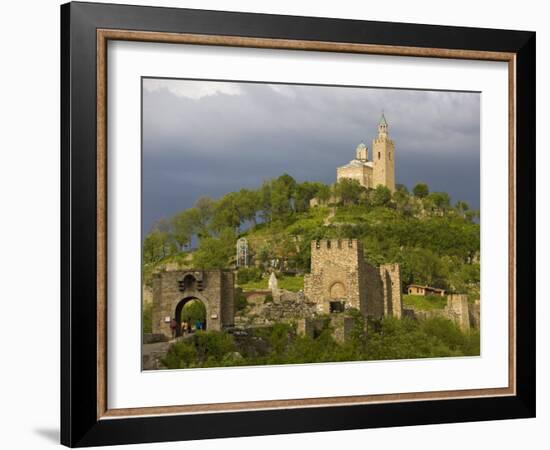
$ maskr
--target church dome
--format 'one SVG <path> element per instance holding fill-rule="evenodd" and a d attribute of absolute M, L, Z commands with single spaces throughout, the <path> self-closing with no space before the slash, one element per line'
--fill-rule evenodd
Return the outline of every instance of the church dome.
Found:
<path fill-rule="evenodd" d="M 368 159 L 368 150 L 366 146 L 362 141 L 356 148 L 356 159 L 362 161 L 367 161 Z"/>

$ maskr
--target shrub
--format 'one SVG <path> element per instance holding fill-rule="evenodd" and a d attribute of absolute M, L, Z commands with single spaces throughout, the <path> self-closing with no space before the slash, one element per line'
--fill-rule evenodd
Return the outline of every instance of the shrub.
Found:
<path fill-rule="evenodd" d="M 198 365 L 197 354 L 194 344 L 190 341 L 185 341 L 181 342 L 178 342 L 172 345 L 169 349 L 166 356 L 162 359 L 162 363 L 169 369 L 174 369 L 192 367 Z"/>
<path fill-rule="evenodd" d="M 248 302 L 246 298 L 243 294 L 241 289 L 235 289 L 235 308 L 236 312 L 239 312 L 245 310 L 248 305 Z"/>
<path fill-rule="evenodd" d="M 433 310 L 444 309 L 447 303 L 447 298 L 442 296 L 430 295 L 425 296 L 405 294 L 403 297 L 403 302 L 404 306 L 420 311 L 426 311 Z"/>
<path fill-rule="evenodd" d="M 303 276 L 294 276 L 286 276 L 282 277 L 278 280 L 278 284 L 279 288 L 288 290 L 293 292 L 297 292 L 304 289 L 304 280 Z"/>
<path fill-rule="evenodd" d="M 144 303 L 142 309 L 142 332 L 145 333 L 152 333 L 152 303 Z"/>
<path fill-rule="evenodd" d="M 244 284 L 255 281 L 261 281 L 261 273 L 260 269 L 253 267 L 255 268 L 242 268 L 238 270 L 237 275 L 237 284 Z"/>
<path fill-rule="evenodd" d="M 198 358 L 209 365 L 214 364 L 220 364 L 226 354 L 235 351 L 235 343 L 232 335 L 223 332 L 215 331 L 211 331 L 207 332 L 203 331 L 198 331 L 195 335 L 195 342 Z"/>
<path fill-rule="evenodd" d="M 423 183 L 419 183 L 414 186 L 413 191 L 414 196 L 418 198 L 425 198 L 429 193 L 429 189 L 427 184 Z"/>

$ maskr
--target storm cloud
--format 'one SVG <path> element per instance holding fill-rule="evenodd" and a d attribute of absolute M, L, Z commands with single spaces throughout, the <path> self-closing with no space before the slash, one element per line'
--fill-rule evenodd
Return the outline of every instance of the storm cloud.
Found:
<path fill-rule="evenodd" d="M 143 168 L 142 229 L 146 233 L 156 221 L 192 206 L 200 196 L 207 195 L 215 198 L 235 189 L 259 187 L 263 180 L 288 173 L 298 181 L 310 180 L 331 183 L 335 181 L 335 169 L 353 158 L 357 144 L 364 142 L 370 149 L 382 110 L 389 124 L 389 133 L 395 144 L 396 182 L 411 188 L 418 182 L 426 182 L 432 191 L 447 191 L 453 201 L 465 200 L 474 208 L 479 208 L 480 159 L 480 93 L 370 88 L 159 79 L 145 78 L 143 82 Z"/>

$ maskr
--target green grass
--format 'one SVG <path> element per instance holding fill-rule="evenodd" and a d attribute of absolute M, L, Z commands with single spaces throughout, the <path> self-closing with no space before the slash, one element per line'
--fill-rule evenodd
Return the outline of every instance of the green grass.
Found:
<path fill-rule="evenodd" d="M 426 311 L 439 309 L 443 309 L 447 304 L 447 297 L 435 296 L 407 295 L 403 295 L 403 304 L 405 307 L 412 308 L 416 310 Z"/>
<path fill-rule="evenodd" d="M 296 292 L 303 290 L 304 283 L 303 276 L 283 276 L 278 278 L 278 287 L 289 291 Z M 244 290 L 257 290 L 268 289 L 268 279 L 267 277 L 257 281 L 251 281 L 244 284 L 238 285 Z"/>
<path fill-rule="evenodd" d="M 294 292 L 298 291 L 303 290 L 304 286 L 304 280 L 303 276 L 287 276 L 281 278 L 278 282 L 279 288 L 288 290 Z"/>

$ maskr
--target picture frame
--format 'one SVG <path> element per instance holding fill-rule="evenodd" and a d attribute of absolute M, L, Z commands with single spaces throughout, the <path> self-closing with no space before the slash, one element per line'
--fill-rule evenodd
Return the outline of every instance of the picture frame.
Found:
<path fill-rule="evenodd" d="M 307 432 L 535 417 L 535 117 L 535 36 L 533 32 L 319 18 L 72 2 L 61 7 L 61 358 L 61 444 L 74 447 Z M 404 393 L 346 397 L 307 398 L 203 405 L 178 405 L 120 410 L 109 408 L 107 401 L 107 232 L 107 177 L 107 42 L 126 41 L 268 49 L 326 52 L 431 58 L 500 61 L 507 63 L 509 76 L 508 182 L 509 323 L 509 382 L 506 388 Z"/>

